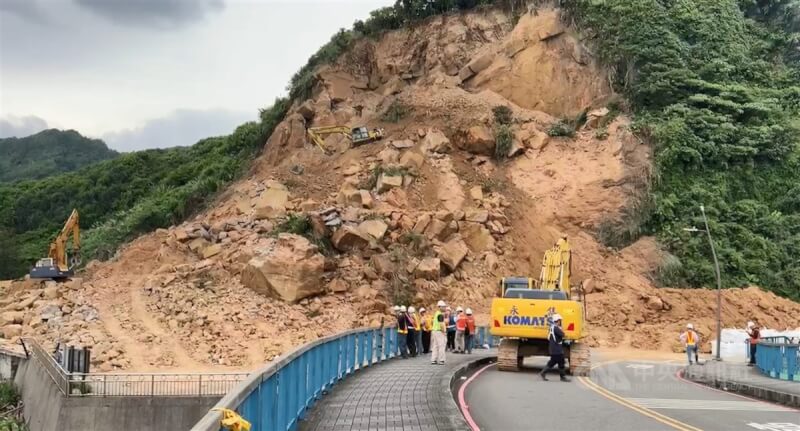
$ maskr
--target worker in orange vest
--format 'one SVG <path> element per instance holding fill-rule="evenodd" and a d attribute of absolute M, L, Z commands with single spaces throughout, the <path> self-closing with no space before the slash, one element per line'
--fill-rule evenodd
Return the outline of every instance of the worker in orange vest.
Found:
<path fill-rule="evenodd" d="M 754 322 L 750 321 L 747 324 L 747 332 L 750 352 L 748 366 L 756 365 L 756 357 L 757 347 L 760 340 L 760 329 Z"/>
<path fill-rule="evenodd" d="M 465 339 L 465 345 L 466 353 L 470 354 L 472 353 L 473 341 L 476 329 L 475 325 L 475 321 L 472 310 L 468 307 L 465 311 L 466 315 L 465 319 L 465 329 L 464 333 Z"/>
<path fill-rule="evenodd" d="M 431 316 L 427 315 L 427 311 L 423 306 L 420 310 L 420 319 L 422 324 L 421 329 L 421 340 L 422 350 L 424 354 L 430 353 L 431 337 L 432 324 L 432 320 Z"/>
<path fill-rule="evenodd" d="M 689 364 L 690 365 L 693 363 L 692 358 L 694 357 L 696 363 L 698 360 L 698 347 L 700 343 L 700 338 L 696 331 L 694 331 L 693 324 L 689 323 L 686 327 L 686 331 L 681 334 L 680 339 L 685 347 Z"/>

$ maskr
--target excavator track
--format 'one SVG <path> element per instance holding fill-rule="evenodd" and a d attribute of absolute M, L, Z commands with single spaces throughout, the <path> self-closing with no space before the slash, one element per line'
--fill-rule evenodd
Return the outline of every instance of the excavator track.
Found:
<path fill-rule="evenodd" d="M 519 354 L 519 340 L 515 339 L 503 338 L 500 343 L 497 356 L 498 360 L 497 363 L 497 368 L 502 371 L 519 371 L 521 367 L 523 358 Z"/>
<path fill-rule="evenodd" d="M 575 342 L 570 346 L 569 353 L 569 372 L 574 376 L 589 376 L 591 369 L 591 359 L 589 346 L 581 342 Z"/>

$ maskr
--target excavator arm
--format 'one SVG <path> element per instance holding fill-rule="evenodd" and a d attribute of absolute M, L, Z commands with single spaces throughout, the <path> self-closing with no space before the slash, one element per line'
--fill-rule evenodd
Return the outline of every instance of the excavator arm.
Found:
<path fill-rule="evenodd" d="M 352 140 L 351 129 L 346 126 L 329 126 L 325 127 L 307 128 L 307 136 L 324 152 L 327 153 L 328 151 L 324 144 L 324 137 L 331 134 L 339 133 L 348 137 L 348 139 Z"/>
<path fill-rule="evenodd" d="M 546 290 L 560 290 L 565 292 L 570 296 L 571 254 L 571 248 L 565 236 L 558 240 L 554 247 L 545 252 L 543 260 L 539 283 L 539 289 Z"/>
<path fill-rule="evenodd" d="M 80 264 L 80 238 L 79 213 L 74 208 L 64 226 L 54 241 L 50 245 L 48 256 L 53 259 L 55 263 L 61 271 L 67 271 L 72 269 L 76 266 Z M 71 233 L 73 241 L 72 252 L 68 262 L 66 250 L 67 243 Z"/>

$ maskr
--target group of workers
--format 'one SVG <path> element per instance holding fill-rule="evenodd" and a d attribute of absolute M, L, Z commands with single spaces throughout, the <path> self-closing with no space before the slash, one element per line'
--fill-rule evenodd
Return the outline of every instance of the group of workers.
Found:
<path fill-rule="evenodd" d="M 454 353 L 472 353 L 473 342 L 476 331 L 475 320 L 471 308 L 464 309 L 460 306 L 453 310 L 441 299 L 437 304 L 437 308 L 433 313 L 429 313 L 424 307 L 417 310 L 412 306 L 394 306 L 397 319 L 398 347 L 401 357 L 406 358 L 431 353 L 431 364 L 444 364 L 446 351 L 450 351 Z"/>
<path fill-rule="evenodd" d="M 687 323 L 685 331 L 681 333 L 680 340 L 685 348 L 689 365 L 695 363 L 699 363 L 698 347 L 700 344 L 700 335 L 695 331 L 692 323 Z M 749 350 L 749 359 L 748 366 L 752 366 L 756 364 L 756 355 L 757 347 L 761 337 L 759 327 L 752 321 L 748 321 L 746 328 L 746 332 L 748 336 Z"/>

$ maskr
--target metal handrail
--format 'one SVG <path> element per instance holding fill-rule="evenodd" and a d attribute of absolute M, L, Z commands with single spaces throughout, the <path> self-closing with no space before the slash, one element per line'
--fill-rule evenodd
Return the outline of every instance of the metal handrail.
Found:
<path fill-rule="evenodd" d="M 398 355 L 398 335 L 395 327 L 355 329 L 316 340 L 300 347 L 254 373 L 224 397 L 193 427 L 193 431 L 220 431 L 220 413 L 216 409 L 230 409 L 236 411 L 252 424 L 254 430 L 292 430 L 315 402 L 333 385 L 357 371 L 377 363 L 394 358 Z M 494 346 L 499 342 L 499 337 L 493 337 L 487 327 L 479 327 L 473 341 L 479 346 L 485 345 Z"/>
<path fill-rule="evenodd" d="M 95 397 L 140 396 L 144 397 L 165 396 L 222 396 L 248 377 L 248 372 L 211 373 L 69 373 L 32 338 L 23 338 L 25 348 L 30 350 L 31 356 L 45 369 L 61 392 L 68 397 L 84 397 L 91 396 Z"/>

